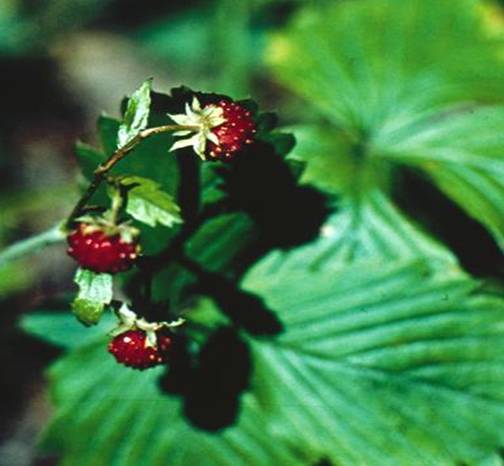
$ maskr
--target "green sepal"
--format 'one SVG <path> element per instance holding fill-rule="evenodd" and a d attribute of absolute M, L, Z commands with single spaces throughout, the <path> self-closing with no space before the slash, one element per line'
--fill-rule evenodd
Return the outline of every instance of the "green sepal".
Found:
<path fill-rule="evenodd" d="M 73 301 L 71 305 L 72 311 L 79 321 L 85 325 L 89 326 L 98 324 L 105 310 L 105 307 L 103 303 L 78 298 Z"/>
<path fill-rule="evenodd" d="M 79 268 L 76 273 L 74 280 L 79 287 L 79 292 L 76 298 L 72 304 L 72 311 L 83 324 L 90 325 L 97 324 L 104 311 L 106 305 L 111 303 L 113 296 L 113 279 L 112 275 L 103 273 L 96 273 L 89 270 Z"/>

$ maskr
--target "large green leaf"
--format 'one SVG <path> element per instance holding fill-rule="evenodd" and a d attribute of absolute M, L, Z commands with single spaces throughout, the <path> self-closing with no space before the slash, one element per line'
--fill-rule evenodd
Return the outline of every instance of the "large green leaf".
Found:
<path fill-rule="evenodd" d="M 275 342 L 255 345 L 256 351 L 260 398 L 274 416 L 297 433 L 298 441 L 324 454 L 340 465 L 431 465 L 476 464 L 503 443 L 504 397 L 501 388 L 504 377 L 503 301 L 494 295 L 478 293 L 478 284 L 466 279 L 450 264 L 435 274 L 423 263 L 395 263 L 371 262 L 340 270 L 326 269 L 307 275 L 306 270 L 280 266 L 276 253 L 254 269 L 245 280 L 246 288 L 265 297 L 267 305 L 276 310 L 287 329 Z"/>
<path fill-rule="evenodd" d="M 270 433 L 266 430 L 267 414 L 259 408 L 254 396 L 250 393 L 245 399 L 239 424 L 221 434 L 209 434 L 190 428 L 181 416 L 179 403 L 173 399 L 162 395 L 157 388 L 156 380 L 160 373 L 159 369 L 141 373 L 118 366 L 106 352 L 106 343 L 87 345 L 57 363 L 51 370 L 51 377 L 58 382 L 54 394 L 61 409 L 57 412 L 44 441 L 45 449 L 63 451 L 61 466 L 109 466 L 166 465 L 231 466 L 248 465 L 275 466 L 279 464 L 304 465 L 309 454 L 294 454 L 288 447 L 288 438 L 283 442 L 270 442 Z M 94 447 L 89 448 L 91 439 Z"/>
<path fill-rule="evenodd" d="M 358 183 L 374 180 L 386 192 L 393 167 L 398 164 L 414 165 L 427 172 L 438 186 L 472 216 L 485 225 L 504 247 L 504 137 L 504 111 L 501 106 L 489 104 L 504 98 L 504 63 L 497 58 L 499 49 L 483 32 L 476 1 L 412 0 L 397 2 L 390 0 L 364 0 L 357 2 L 339 2 L 315 9 L 307 7 L 286 32 L 273 43 L 271 61 L 279 79 L 306 99 L 306 107 L 316 108 L 330 123 L 308 133 L 311 140 L 304 150 L 303 159 L 309 163 L 306 179 L 332 191 L 339 191 Z M 434 31 L 437 40 L 427 40 Z"/>
<path fill-rule="evenodd" d="M 52 311 L 39 310 L 39 311 L 29 314 L 23 316 L 19 323 L 20 327 L 27 332 L 52 344 L 67 349 L 79 347 L 95 340 L 102 340 L 105 333 L 113 329 L 117 324 L 117 320 L 112 313 L 106 313 L 96 326 L 85 328 L 77 324 L 74 316 L 67 312 L 63 313 L 56 313 Z"/>
<path fill-rule="evenodd" d="M 393 0 L 365 0 L 356 2 L 331 2 L 304 9 L 287 31 L 275 40 L 270 49 L 270 60 L 280 79 L 318 108 L 333 122 L 359 134 L 372 132 L 387 120 L 414 118 L 420 113 L 432 111 L 436 106 L 447 102 L 485 97 L 503 100 L 504 65 L 498 58 L 495 43 L 484 35 L 476 0 L 411 0 L 400 2 Z"/>
<path fill-rule="evenodd" d="M 384 157 L 392 161 L 417 167 L 427 172 L 443 191 L 461 205 L 469 214 L 483 223 L 495 236 L 504 250 L 504 107 L 494 106 L 463 109 L 457 109 L 419 121 L 405 128 L 385 128 L 378 134 L 374 143 L 375 157 Z"/>
<path fill-rule="evenodd" d="M 358 197 L 350 197 L 341 201 L 338 212 L 330 217 L 321 230 L 321 234 L 317 240 L 293 251 L 276 253 L 278 262 L 284 268 L 306 268 L 316 270 L 328 267 L 344 269 L 349 264 L 371 258 L 383 260 L 384 262 L 425 256 L 430 258 L 433 266 L 439 262 L 441 267 L 451 264 L 455 264 L 456 260 L 451 253 L 424 234 L 398 211 L 387 196 L 377 189 L 373 189 Z"/>
<path fill-rule="evenodd" d="M 344 267 L 349 263 L 374 257 L 387 261 L 404 258 L 427 257 L 444 262 L 455 263 L 454 255 L 424 234 L 418 226 L 404 216 L 394 205 L 387 192 L 390 179 L 391 164 L 388 160 L 364 161 L 344 137 L 337 136 L 324 126 L 319 127 L 307 126 L 295 129 L 298 143 L 291 157 L 308 162 L 301 178 L 302 182 L 312 184 L 327 192 L 340 195 L 340 199 L 336 204 L 336 211 L 323 226 L 319 238 L 314 242 L 286 253 L 278 253 L 285 267 L 299 267 L 322 268 L 327 266 L 336 267 Z"/>
<path fill-rule="evenodd" d="M 106 352 L 105 343 L 82 346 L 55 365 L 50 372 L 58 410 L 44 441 L 46 448 L 63 452 L 62 465 L 82 466 L 175 465 L 197 464 L 203 466 L 309 465 L 323 456 L 340 465 L 432 465 L 475 464 L 489 457 L 504 441 L 504 398 L 501 388 L 504 378 L 504 304 L 502 299 L 480 290 L 479 284 L 464 277 L 452 263 L 436 273 L 423 261 L 385 263 L 370 260 L 343 270 L 327 268 L 309 272 L 306 268 L 282 267 L 278 254 L 270 255 L 254 268 L 245 279 L 246 288 L 263 296 L 285 325 L 285 332 L 271 341 L 251 340 L 255 368 L 252 389 L 243 397 L 239 423 L 220 433 L 208 435 L 189 426 L 181 415 L 179 403 L 157 391 L 157 370 L 140 373 L 118 366 Z"/>

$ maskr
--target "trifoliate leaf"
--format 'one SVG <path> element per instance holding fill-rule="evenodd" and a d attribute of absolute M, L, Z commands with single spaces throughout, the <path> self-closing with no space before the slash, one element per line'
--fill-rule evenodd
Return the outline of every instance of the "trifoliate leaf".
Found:
<path fill-rule="evenodd" d="M 93 325 L 98 322 L 105 308 L 112 300 L 113 296 L 113 279 L 111 274 L 97 273 L 88 270 L 79 268 L 76 273 L 75 278 L 75 282 L 79 287 L 79 292 L 76 298 L 72 304 L 72 310 L 78 319 L 86 325 Z"/>
<path fill-rule="evenodd" d="M 171 195 L 162 190 L 160 184 L 150 179 L 134 176 L 122 177 L 120 182 L 124 186 L 131 187 L 128 191 L 128 198 L 126 211 L 137 220 L 153 227 L 159 223 L 168 227 L 172 227 L 175 223 L 181 223 L 180 210 L 178 206 Z"/>
<path fill-rule="evenodd" d="M 152 84 L 152 80 L 150 79 L 143 83 L 141 87 L 133 93 L 128 102 L 124 116 L 117 135 L 117 147 L 120 148 L 124 146 L 137 136 L 139 132 L 147 127 L 150 110 L 151 99 L 150 95 Z"/>

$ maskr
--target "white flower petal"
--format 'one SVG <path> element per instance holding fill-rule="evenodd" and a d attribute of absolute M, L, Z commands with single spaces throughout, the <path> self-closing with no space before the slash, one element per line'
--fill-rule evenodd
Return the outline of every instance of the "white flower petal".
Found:
<path fill-rule="evenodd" d="M 186 322 L 184 318 L 179 318 L 174 321 L 169 322 L 162 322 L 161 324 L 164 326 L 171 328 L 177 327 L 182 325 Z"/>
<path fill-rule="evenodd" d="M 177 131 L 173 133 L 171 133 L 175 136 L 186 136 L 192 133 L 192 131 L 190 130 L 180 130 L 182 131 Z"/>
<path fill-rule="evenodd" d="M 186 115 L 192 116 L 194 114 L 192 109 L 189 103 L 186 103 L 185 106 L 185 111 Z"/>
<path fill-rule="evenodd" d="M 167 114 L 176 124 L 185 126 L 191 124 L 193 120 L 185 114 Z"/>
<path fill-rule="evenodd" d="M 146 337 L 145 346 L 148 347 L 156 348 L 157 346 L 157 337 L 155 331 L 149 330 L 147 331 L 146 332 Z"/>
<path fill-rule="evenodd" d="M 206 116 L 207 117 L 211 117 L 216 114 L 218 116 L 223 113 L 221 108 L 211 104 L 209 105 L 208 105 L 202 109 L 202 115 Z"/>
<path fill-rule="evenodd" d="M 220 145 L 220 142 L 216 134 L 210 131 L 207 135 L 207 139 L 216 145 Z"/>
<path fill-rule="evenodd" d="M 192 110 L 195 112 L 201 112 L 201 105 L 199 101 L 196 96 L 193 96 L 192 105 Z"/>
<path fill-rule="evenodd" d="M 137 315 L 131 310 L 129 308 L 127 304 L 123 303 L 121 307 L 118 312 L 119 317 L 122 322 L 127 323 L 133 322 L 137 319 Z"/>
<path fill-rule="evenodd" d="M 223 117 L 213 117 L 211 120 L 211 127 L 213 128 L 219 126 L 223 124 L 227 121 L 227 119 Z"/>
<path fill-rule="evenodd" d="M 198 133 L 197 138 L 195 142 L 194 147 L 195 152 L 199 155 L 202 160 L 205 160 L 206 140 L 206 136 L 202 133 Z"/>
<path fill-rule="evenodd" d="M 135 325 L 128 325 L 123 323 L 121 324 L 120 324 L 109 332 L 108 334 L 113 337 L 117 336 L 127 331 L 131 330 L 134 326 Z"/>
<path fill-rule="evenodd" d="M 194 146 L 195 142 L 196 142 L 194 136 L 192 137 L 187 139 L 183 139 L 175 142 L 168 151 L 172 152 L 176 150 L 188 147 Z"/>

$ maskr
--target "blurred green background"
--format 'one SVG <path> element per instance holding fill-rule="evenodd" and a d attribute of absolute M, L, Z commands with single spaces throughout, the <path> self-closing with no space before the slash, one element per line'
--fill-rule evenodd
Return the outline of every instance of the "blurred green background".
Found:
<path fill-rule="evenodd" d="M 277 34 L 300 9 L 324 7 L 338 0 L 146 0 L 142 2 L 128 0 L 0 0 L 0 83 L 1 87 L 0 140 L 0 247 L 48 228 L 61 219 L 77 199 L 79 174 L 72 150 L 76 138 L 95 143 L 95 120 L 102 111 L 117 117 L 119 111 L 118 103 L 147 77 L 153 76 L 156 90 L 165 91 L 182 83 L 195 89 L 225 93 L 237 98 L 253 96 L 264 110 L 279 110 L 284 126 L 316 122 L 319 126 L 316 139 L 310 127 L 298 132 L 301 158 L 304 152 L 332 150 L 340 141 L 326 139 L 334 127 L 346 129 L 351 137 L 363 130 L 372 131 L 390 109 L 381 107 L 383 96 L 366 82 L 365 72 L 362 82 L 347 87 L 337 70 L 309 65 L 311 42 L 302 36 L 305 26 L 313 19 L 309 13 L 289 44 Z M 7 359 L 1 379 L 0 464 L 7 466 L 49 466 L 57 463 L 54 458 L 37 456 L 35 445 L 37 434 L 47 422 L 51 410 L 44 391 L 43 368 L 58 355 L 58 350 L 20 333 L 15 324 L 20 314 L 72 291 L 72 264 L 59 246 L 0 269 L 0 353 Z M 461 29 L 459 38 L 448 25 L 446 30 L 424 31 L 424 40 L 418 41 L 417 57 L 429 56 L 433 63 L 414 62 L 414 67 L 438 70 L 436 63 L 445 62 L 443 72 L 455 74 L 473 67 L 475 73 L 464 75 L 467 87 L 454 94 L 430 95 L 429 83 L 411 80 L 402 122 L 386 121 L 393 128 L 422 112 L 424 103 L 429 110 L 469 97 L 480 102 L 502 102 L 502 69 L 484 69 L 486 56 L 480 48 L 472 57 L 473 63 L 447 59 L 443 46 L 452 47 L 455 42 L 467 51 L 473 39 Z M 498 2 L 477 2 L 486 36 L 502 42 L 504 35 L 504 16 Z M 315 162 L 305 178 L 323 189 L 341 185 L 336 168 Z M 478 219 L 498 236 L 496 224 L 502 221 L 492 211 Z M 353 31 L 350 17 L 346 25 L 329 24 L 321 36 L 339 27 L 343 31 Z M 426 54 L 424 48 L 428 37 L 439 37 L 438 45 L 428 44 L 437 54 Z M 485 250 L 493 271 L 496 248 Z M 415 17 L 415 12 L 400 6 L 404 18 Z M 383 147 L 395 144 L 384 130 Z M 294 46 L 307 55 L 288 57 Z M 451 192 L 452 197 L 460 203 L 466 193 Z M 365 52 L 376 53 L 372 37 Z M 360 84 L 369 91 L 369 96 L 358 95 Z M 378 58 L 373 65 L 380 75 L 382 63 Z M 456 249 L 458 245 L 447 236 L 445 243 Z M 334 179 L 325 179 L 321 172 L 336 174 Z M 340 86 L 323 86 L 333 78 Z M 374 22 L 373 9 L 369 8 L 369 22 Z M 426 98 L 423 103 L 415 101 L 416 94 Z M 328 107 L 328 102 L 344 102 L 339 106 Z M 394 82 L 387 91 L 393 94 Z M 468 2 L 459 2 L 464 9 Z"/>

